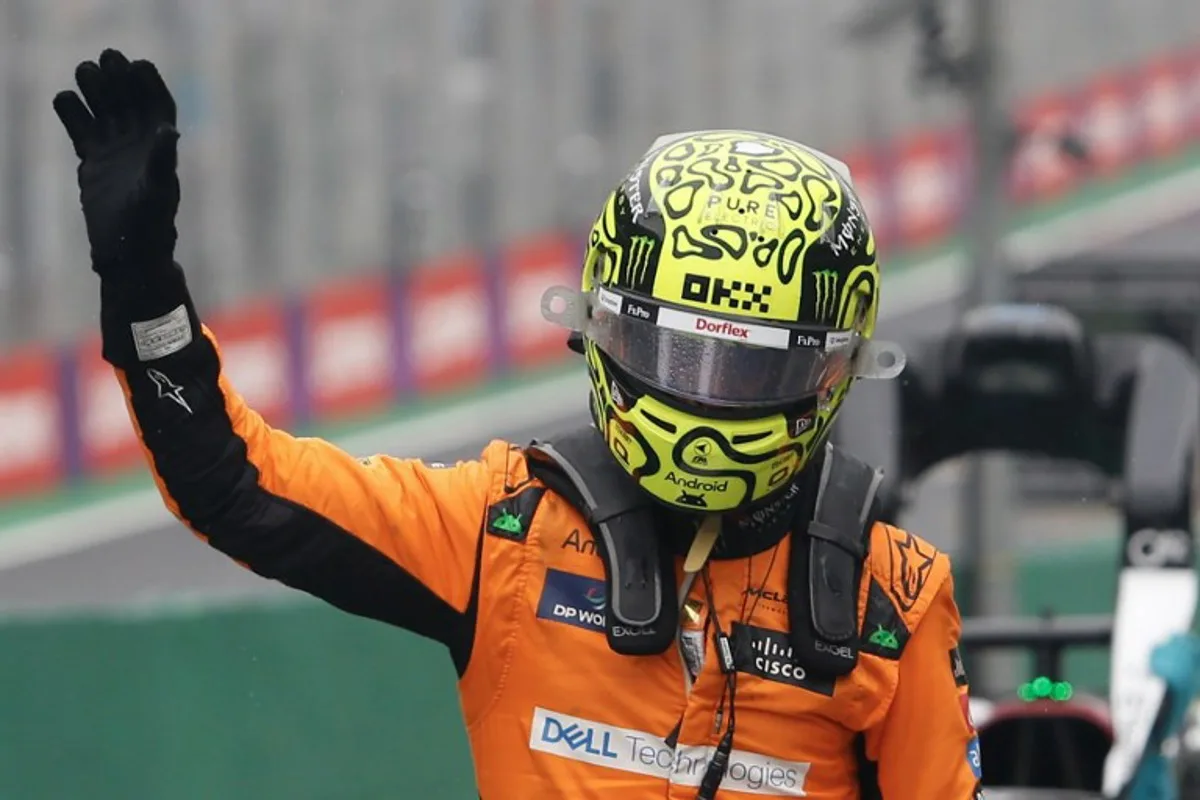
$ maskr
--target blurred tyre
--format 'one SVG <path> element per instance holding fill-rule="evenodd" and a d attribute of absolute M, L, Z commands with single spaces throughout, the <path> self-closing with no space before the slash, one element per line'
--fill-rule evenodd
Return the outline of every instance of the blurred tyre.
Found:
<path fill-rule="evenodd" d="M 986 722 L 977 721 L 983 762 L 985 788 L 997 787 L 1022 787 L 1048 789 L 1068 789 L 1092 792 L 1100 791 L 1105 759 L 1112 742 L 1111 722 L 1105 702 L 1080 692 L 1068 702 L 1034 701 L 997 702 Z"/>

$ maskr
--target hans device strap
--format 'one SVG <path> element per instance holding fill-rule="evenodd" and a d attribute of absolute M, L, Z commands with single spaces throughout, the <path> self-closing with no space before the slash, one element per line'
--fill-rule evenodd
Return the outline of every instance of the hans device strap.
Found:
<path fill-rule="evenodd" d="M 606 570 L 606 624 L 608 643 L 616 653 L 631 655 L 663 653 L 673 643 L 678 622 L 678 607 L 673 555 L 654 531 L 654 501 L 637 487 L 615 461 L 599 432 L 589 424 L 549 442 L 534 442 L 529 449 L 531 471 L 549 487 L 577 508 L 587 520 Z M 790 637 L 797 661 L 816 674 L 833 677 L 851 672 L 858 660 L 858 588 L 867 549 L 873 503 L 883 473 L 827 444 L 813 520 L 795 520 L 788 580 Z"/>
<path fill-rule="evenodd" d="M 857 664 L 859 648 L 857 598 L 871 530 L 873 503 L 884 473 L 827 443 L 812 521 L 796 519 L 793 531 L 806 531 L 806 538 L 794 533 L 788 575 L 789 637 L 796 656 L 810 672 L 826 677 L 835 677 L 849 673 Z"/>
<path fill-rule="evenodd" d="M 628 655 L 645 655 L 665 652 L 674 640 L 679 615 L 672 558 L 660 537 L 654 535 L 653 500 L 636 486 L 614 459 L 599 432 L 588 424 L 551 442 L 534 442 L 529 449 L 531 472 L 583 513 L 597 543 L 597 552 L 606 567 L 606 633 L 609 645 L 616 652 Z"/>

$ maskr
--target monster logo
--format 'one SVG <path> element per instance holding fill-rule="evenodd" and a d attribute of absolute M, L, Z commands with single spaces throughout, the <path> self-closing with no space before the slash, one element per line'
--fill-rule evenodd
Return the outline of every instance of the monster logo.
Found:
<path fill-rule="evenodd" d="M 864 220 L 861 209 L 852 193 L 846 193 L 842 216 L 821 236 L 822 240 L 828 244 L 834 256 L 841 257 L 844 253 L 857 254 L 857 250 L 864 231 Z"/>
<path fill-rule="evenodd" d="M 629 277 L 629 284 L 638 285 L 646 280 L 657 240 L 650 236 L 644 235 L 631 236 L 628 262 L 626 271 Z"/>
<path fill-rule="evenodd" d="M 814 312 L 818 320 L 829 320 L 835 318 L 838 308 L 840 296 L 838 292 L 840 275 L 837 271 L 830 269 L 823 269 L 813 273 L 815 295 Z"/>

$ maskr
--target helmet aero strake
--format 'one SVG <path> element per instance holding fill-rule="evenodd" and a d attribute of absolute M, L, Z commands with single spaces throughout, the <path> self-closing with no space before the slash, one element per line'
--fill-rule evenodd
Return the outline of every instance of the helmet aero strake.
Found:
<path fill-rule="evenodd" d="M 593 417 L 617 460 L 645 491 L 667 504 L 695 511 L 719 512 L 743 508 L 785 487 L 823 443 L 849 386 L 856 377 L 892 378 L 903 369 L 903 353 L 894 345 L 870 342 L 878 309 L 879 275 L 874 238 L 843 163 L 794 141 L 759 133 L 721 130 L 660 137 L 613 192 L 590 234 L 581 291 L 552 286 L 542 299 L 543 316 L 578 333 L 590 372 Z"/>

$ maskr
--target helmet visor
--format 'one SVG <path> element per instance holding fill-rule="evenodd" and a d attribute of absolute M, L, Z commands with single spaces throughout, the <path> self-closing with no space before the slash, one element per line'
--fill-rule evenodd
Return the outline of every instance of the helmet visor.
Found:
<path fill-rule="evenodd" d="M 640 380 L 670 395 L 715 406 L 776 406 L 800 400 L 833 388 L 852 373 L 855 336 L 852 332 L 794 328 L 737 320 L 664 306 L 599 287 L 588 299 L 589 313 L 582 332 L 621 367 Z"/>

